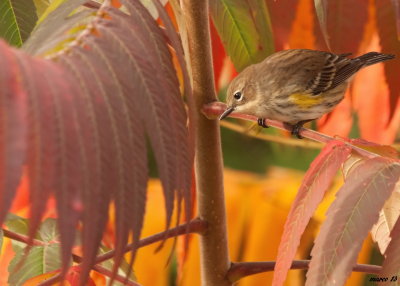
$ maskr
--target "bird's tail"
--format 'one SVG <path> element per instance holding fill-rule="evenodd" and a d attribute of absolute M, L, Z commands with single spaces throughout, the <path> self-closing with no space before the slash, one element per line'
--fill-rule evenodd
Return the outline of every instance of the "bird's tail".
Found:
<path fill-rule="evenodd" d="M 356 58 L 357 59 L 359 59 L 363 64 L 365 66 L 373 65 L 374 64 L 385 61 L 395 58 L 395 55 L 378 53 L 379 52 L 370 52 Z"/>

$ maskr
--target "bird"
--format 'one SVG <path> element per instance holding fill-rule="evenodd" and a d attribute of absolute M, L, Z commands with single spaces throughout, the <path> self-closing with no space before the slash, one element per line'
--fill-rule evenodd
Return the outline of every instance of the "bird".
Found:
<path fill-rule="evenodd" d="M 267 128 L 266 119 L 281 121 L 290 127 L 292 134 L 301 139 L 300 130 L 304 124 L 314 120 L 331 111 L 343 100 L 346 89 L 353 76 L 362 68 L 395 58 L 393 54 L 385 54 L 377 52 L 369 52 L 358 57 L 350 58 L 351 53 L 339 54 L 323 51 L 304 49 L 290 49 L 273 53 L 262 61 L 247 67 L 233 79 L 228 87 L 226 99 L 227 107 L 220 117 L 220 121 L 234 111 L 245 114 L 256 116 L 258 125 Z"/>

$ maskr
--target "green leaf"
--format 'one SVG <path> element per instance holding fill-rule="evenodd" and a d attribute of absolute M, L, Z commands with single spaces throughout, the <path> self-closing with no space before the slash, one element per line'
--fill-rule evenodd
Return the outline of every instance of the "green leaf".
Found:
<path fill-rule="evenodd" d="M 11 261 L 8 270 L 9 268 L 10 275 L 8 280 L 9 286 L 16 286 L 21 285 L 27 280 L 33 277 L 52 271 L 59 269 L 61 267 L 60 254 L 60 247 L 59 243 L 42 246 L 33 246 L 28 254 L 25 258 L 24 255 L 24 249 L 20 249 L 16 252 L 16 256 Z M 20 268 L 16 269 L 20 262 L 23 257 L 24 257 L 25 261 Z"/>
<path fill-rule="evenodd" d="M 33 246 L 28 255 L 24 256 L 26 245 L 16 241 L 12 241 L 12 246 L 16 253 L 9 266 L 10 277 L 8 282 L 10 286 L 17 285 L 22 285 L 27 280 L 33 277 L 59 269 L 61 266 L 60 252 L 59 233 L 57 227 L 57 221 L 54 219 L 46 219 L 41 225 L 35 238 L 45 243 L 43 246 Z M 21 218 L 14 218 L 8 220 L 6 223 L 9 229 L 20 234 L 28 234 L 28 220 Z M 20 265 L 21 259 L 25 261 Z M 19 268 L 15 267 L 20 266 Z"/>
<path fill-rule="evenodd" d="M 52 242 L 56 240 L 58 241 L 59 239 L 59 235 L 57 223 L 57 220 L 52 218 L 47 218 L 41 225 L 38 231 L 37 238 L 38 239 L 45 242 Z"/>
<path fill-rule="evenodd" d="M 8 43 L 14 46 L 20 47 L 25 40 L 27 39 L 36 23 L 37 19 L 36 10 L 33 0 L 2 0 L 0 3 L 0 37 L 4 38 Z"/>
<path fill-rule="evenodd" d="M 250 64 L 258 63 L 274 51 L 274 45 L 272 35 L 272 30 L 268 10 L 263 0 L 216 0 L 210 2 L 210 11 L 216 28 L 220 36 L 226 51 L 231 58 L 237 70 L 240 71 Z"/>
<path fill-rule="evenodd" d="M 5 223 L 9 230 L 13 232 L 15 232 L 19 234 L 26 235 L 28 234 L 28 219 L 23 218 L 13 214 L 8 213 Z"/>

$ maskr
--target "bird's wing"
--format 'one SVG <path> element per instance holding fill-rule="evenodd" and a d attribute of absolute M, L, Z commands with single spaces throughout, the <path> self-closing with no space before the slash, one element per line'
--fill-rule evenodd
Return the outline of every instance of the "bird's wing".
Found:
<path fill-rule="evenodd" d="M 352 54 L 343 54 L 337 55 L 326 52 L 325 63 L 320 71 L 316 75 L 313 79 L 308 82 L 307 87 L 311 94 L 317 95 L 326 91 L 334 88 L 344 82 L 357 72 L 363 65 L 361 61 L 357 59 L 348 59 L 347 57 Z"/>

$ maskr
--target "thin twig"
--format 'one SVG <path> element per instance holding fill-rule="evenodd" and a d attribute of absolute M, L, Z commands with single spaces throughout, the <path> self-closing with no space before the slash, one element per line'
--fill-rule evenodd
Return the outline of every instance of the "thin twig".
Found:
<path fill-rule="evenodd" d="M 140 240 L 138 244 L 138 248 L 140 248 L 163 240 L 169 238 L 174 237 L 185 234 L 194 233 L 202 233 L 206 231 L 207 227 L 207 223 L 200 219 L 194 219 L 194 220 L 163 232 L 160 232 L 156 234 Z M 101 263 L 105 261 L 114 257 L 115 249 L 110 251 L 96 257 L 95 264 Z M 61 281 L 61 275 L 58 274 L 38 285 L 41 286 L 49 286 L 57 282 Z M 82 263 L 82 257 L 74 254 L 72 256 L 74 263 Z M 124 251 L 128 252 L 132 250 L 134 246 L 132 243 L 126 246 Z M 107 276 L 108 276 L 105 272 L 99 272 Z M 96 270 L 97 265 L 92 268 Z"/>
<path fill-rule="evenodd" d="M 241 133 L 243 133 L 251 137 L 262 140 L 270 142 L 281 143 L 289 146 L 316 149 L 323 149 L 323 144 L 314 141 L 308 140 L 300 140 L 292 138 L 289 138 L 281 136 L 272 135 L 261 133 L 249 132 L 248 128 L 239 125 L 225 120 L 220 122 L 220 125 L 231 130 Z"/>
<path fill-rule="evenodd" d="M 124 285 L 137 286 L 141 286 L 141 284 L 135 282 L 130 280 L 123 276 L 118 274 L 113 275 L 113 272 L 99 265 L 95 265 L 94 267 L 93 265 L 93 270 L 94 270 L 110 278 L 113 277 L 115 280 L 120 282 Z"/>
<path fill-rule="evenodd" d="M 186 224 L 183 224 L 169 230 L 161 232 L 140 240 L 138 244 L 138 248 L 139 248 L 164 240 L 164 239 L 174 237 L 188 233 L 201 233 L 205 231 L 207 227 L 207 223 L 200 219 L 195 219 L 190 222 Z M 105 261 L 109 259 L 113 258 L 115 252 L 116 251 L 112 250 L 96 257 L 95 263 L 97 264 Z M 124 252 L 128 252 L 132 250 L 134 246 L 132 243 L 126 246 Z"/>
<path fill-rule="evenodd" d="M 21 242 L 27 244 L 31 242 L 31 245 L 36 246 L 43 246 L 47 245 L 45 242 L 35 239 L 30 240 L 30 238 L 28 236 L 13 232 L 13 231 L 2 229 L 4 236 L 13 240 Z"/>
<path fill-rule="evenodd" d="M 248 262 L 232 263 L 231 267 L 227 274 L 228 279 L 233 283 L 244 277 L 265 272 L 273 271 L 276 263 L 275 261 L 268 261 L 264 262 Z M 364 264 L 358 264 L 353 267 L 353 272 L 360 272 L 372 274 L 379 274 L 382 268 L 381 266 Z M 310 260 L 293 260 L 292 264 L 290 269 L 308 269 Z"/>
<path fill-rule="evenodd" d="M 344 139 L 337 136 L 336 137 L 332 137 L 313 130 L 302 127 L 300 130 L 300 135 L 306 138 L 319 142 L 323 143 L 327 143 L 333 140 L 340 141 L 349 146 L 355 151 L 361 155 L 370 158 L 376 157 L 381 155 L 364 149 L 354 145 L 350 143 Z M 211 119 L 214 119 L 220 115 L 226 109 L 226 105 L 221 102 L 215 102 L 203 106 L 202 111 L 204 115 Z M 281 122 L 267 119 L 265 123 L 269 126 L 277 128 L 282 130 L 291 131 L 291 128 L 285 124 Z M 258 118 L 254 116 L 245 114 L 235 113 L 231 113 L 230 117 L 243 119 L 256 122 Z"/>

